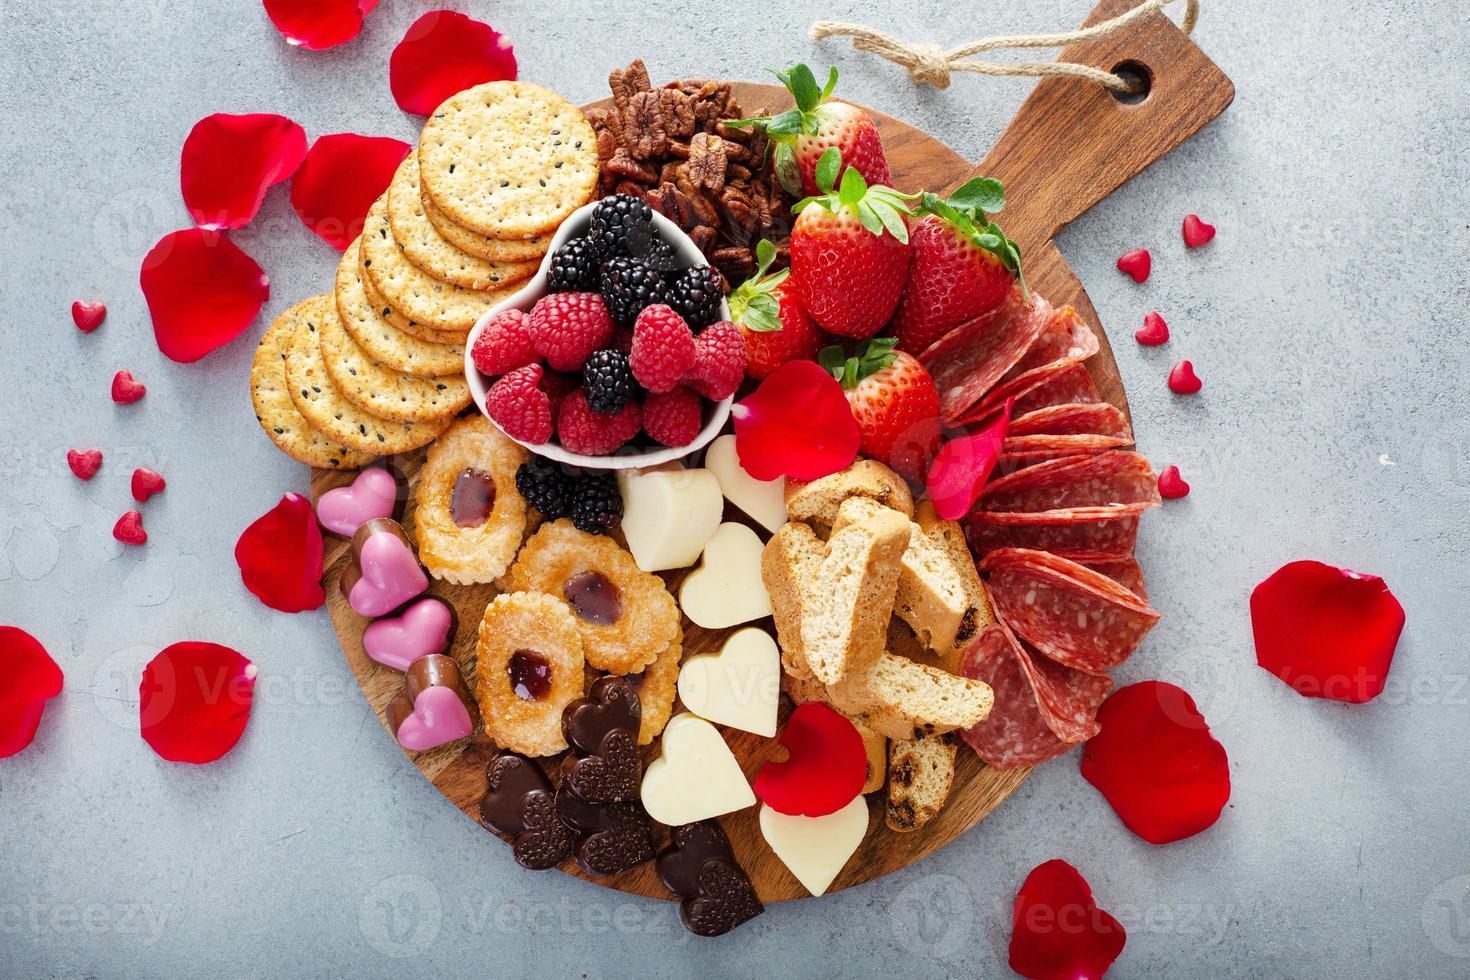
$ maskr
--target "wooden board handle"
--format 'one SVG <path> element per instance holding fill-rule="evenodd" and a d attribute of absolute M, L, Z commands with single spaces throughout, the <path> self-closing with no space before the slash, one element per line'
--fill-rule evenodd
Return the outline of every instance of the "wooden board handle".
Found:
<path fill-rule="evenodd" d="M 1121 64 L 1147 75 L 1151 86 L 1143 100 L 1130 105 L 1099 84 L 1070 77 L 1046 77 L 1038 85 L 974 173 L 998 177 L 1006 184 L 1007 209 L 998 218 L 1008 235 L 1022 247 L 1023 255 L 1042 246 L 1059 231 L 1138 173 L 1173 150 L 1228 107 L 1234 95 L 1233 83 L 1161 12 L 1144 18 L 1115 35 L 1063 48 L 1058 59 L 1116 71 Z M 1136 0 L 1104 0 L 1089 14 L 1088 25 L 1119 15 L 1136 4 Z"/>

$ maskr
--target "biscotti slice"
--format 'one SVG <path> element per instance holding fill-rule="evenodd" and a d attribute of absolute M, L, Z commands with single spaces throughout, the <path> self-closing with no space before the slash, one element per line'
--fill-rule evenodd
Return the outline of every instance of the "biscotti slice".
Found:
<path fill-rule="evenodd" d="M 812 676 L 803 650 L 801 628 L 806 598 L 813 587 L 822 564 L 827 555 L 827 547 L 807 525 L 793 522 L 785 525 L 768 541 L 763 550 L 761 565 L 763 582 L 770 598 L 784 672 L 790 675 L 804 678 Z"/>
<path fill-rule="evenodd" d="M 940 812 L 950 792 L 953 780 L 957 748 L 952 735 L 933 735 L 907 740 L 892 740 L 888 748 L 888 795 L 885 822 L 890 829 L 902 833 L 912 832 L 922 827 Z"/>
<path fill-rule="evenodd" d="M 886 781 L 888 753 L 888 738 L 872 730 L 862 719 L 846 716 L 852 723 L 862 739 L 867 759 L 867 777 L 861 792 L 866 795 L 883 788 Z M 786 674 L 782 680 L 782 689 L 797 706 L 812 700 L 831 706 L 826 687 L 813 678 L 800 678 Z"/>
<path fill-rule="evenodd" d="M 874 460 L 859 460 L 846 470 L 806 483 L 788 482 L 785 495 L 789 519 L 831 526 L 836 519 L 839 506 L 846 499 L 853 496 L 867 497 L 911 519 L 915 510 L 912 494 L 903 478 L 886 466 Z"/>
<path fill-rule="evenodd" d="M 955 634 L 950 653 L 936 649 L 944 659 L 947 667 L 953 672 L 957 671 L 959 658 L 984 628 L 994 623 L 995 619 L 962 527 L 958 522 L 939 519 L 932 502 L 926 499 L 916 506 L 915 520 L 928 538 L 948 555 L 957 577 L 960 589 L 965 599 L 966 612 Z"/>
<path fill-rule="evenodd" d="M 973 726 L 989 715 L 994 695 L 987 684 L 885 653 L 872 668 L 861 674 L 853 674 L 827 690 L 835 707 L 846 714 L 860 718 L 875 731 L 892 739 L 912 739 L 921 734 L 938 734 Z"/>
<path fill-rule="evenodd" d="M 885 653 L 887 629 L 901 568 L 900 560 L 909 539 L 911 522 L 900 512 L 886 510 L 830 536 L 827 555 L 813 581 L 806 584 L 807 594 L 803 597 L 800 621 L 802 650 L 808 667 L 817 679 L 831 686 L 850 674 L 864 674 Z"/>

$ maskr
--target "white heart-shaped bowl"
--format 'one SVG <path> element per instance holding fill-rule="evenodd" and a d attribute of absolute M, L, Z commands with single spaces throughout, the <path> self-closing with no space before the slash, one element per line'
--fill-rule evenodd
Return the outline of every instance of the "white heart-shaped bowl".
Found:
<path fill-rule="evenodd" d="M 686 446 L 671 448 L 659 446 L 604 456 L 588 456 L 569 451 L 553 440 L 543 444 L 534 444 L 510 438 L 536 454 L 562 463 L 579 467 L 609 470 L 643 468 L 677 460 L 703 448 L 719 434 L 730 415 L 733 397 L 714 403 L 706 402 L 706 422 L 694 440 Z M 586 233 L 595 201 L 577 210 L 560 225 L 536 274 L 517 292 L 492 308 L 480 318 L 468 335 L 465 345 L 465 375 L 476 406 L 489 418 L 484 407 L 491 382 L 476 368 L 471 355 L 475 342 L 488 323 L 505 310 L 520 309 L 528 311 L 547 293 L 547 278 L 552 260 L 558 248 L 568 240 Z M 687 265 L 706 265 L 707 261 L 696 245 L 677 225 L 661 214 L 653 211 L 654 225 L 661 238 L 673 246 L 680 260 Z M 720 319 L 730 319 L 728 304 L 722 299 L 720 307 Z"/>

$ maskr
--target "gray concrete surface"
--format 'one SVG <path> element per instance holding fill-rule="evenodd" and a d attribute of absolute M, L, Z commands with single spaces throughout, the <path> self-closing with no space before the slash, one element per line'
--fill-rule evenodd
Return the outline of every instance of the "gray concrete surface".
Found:
<path fill-rule="evenodd" d="M 1235 105 L 1203 134 L 1069 228 L 1060 239 L 1116 343 L 1145 453 L 1184 468 L 1194 494 L 1146 520 L 1140 550 L 1163 621 L 1121 676 L 1174 680 L 1194 693 L 1230 755 L 1235 792 L 1219 824 L 1194 839 L 1157 849 L 1131 836 L 1068 758 L 1046 767 L 968 837 L 904 872 L 833 897 L 786 904 L 720 942 L 689 939 L 666 904 L 623 897 L 565 876 L 519 874 L 504 848 L 449 806 L 382 733 L 350 679 L 323 613 L 290 617 L 264 609 L 242 590 L 230 553 L 239 529 L 307 475 L 261 438 L 245 398 L 249 337 L 189 367 L 156 352 L 136 279 L 140 257 L 161 234 L 189 223 L 177 193 L 179 145 L 192 122 L 212 111 L 281 111 L 317 134 L 345 130 L 412 138 L 418 121 L 397 111 L 387 89 L 386 56 L 427 0 L 384 2 L 355 44 L 317 55 L 286 48 L 254 2 L 9 0 L 0 6 L 0 207 L 6 235 L 0 279 L 0 618 L 39 635 L 68 674 L 32 749 L 0 764 L 0 976 L 1004 976 L 1010 899 L 1029 868 L 1054 856 L 1074 863 L 1130 931 L 1116 977 L 1444 977 L 1470 973 L 1466 611 L 1470 474 L 1467 204 L 1470 101 L 1465 3 L 1319 0 L 1207 4 L 1197 38 L 1239 86 Z M 1031 87 L 1027 81 L 960 78 L 949 92 L 916 91 L 898 71 L 833 43 L 813 45 L 804 30 L 818 16 L 868 20 L 912 38 L 957 42 L 987 33 L 1060 28 L 1082 18 L 1087 0 L 731 5 L 506 0 L 464 3 L 513 38 L 524 75 L 583 101 L 601 96 L 606 70 L 641 54 L 658 80 L 683 72 L 745 78 L 795 58 L 841 66 L 843 94 L 913 121 L 978 159 Z M 1282 562 L 1307 556 L 1383 574 L 1409 613 L 1388 694 L 1361 708 L 1300 699 L 1254 665 L 1246 603 L 1251 587 Z M 199 769 L 161 763 L 136 736 L 137 670 L 163 644 L 207 638 L 242 649 L 263 671 L 249 731 L 230 757 Z M 297 222 L 281 189 L 238 240 L 272 275 L 272 298 L 253 338 L 279 309 L 327 285 L 336 255 Z M 125 551 L 108 536 L 135 464 L 162 469 L 170 488 L 147 506 L 148 548 Z M 1169 396 L 1163 374 L 1179 356 L 1192 357 L 1207 386 L 1191 401 Z M 105 298 L 112 312 L 98 334 L 79 336 L 66 312 L 76 296 Z M 69 476 L 62 455 L 72 445 L 103 446 L 108 463 L 89 485 Z M 1128 337 L 1148 309 L 1163 311 L 1176 338 L 1164 349 L 1140 349 Z M 1139 288 L 1112 269 L 1116 255 L 1139 244 L 1154 249 L 1155 275 Z M 150 386 L 142 404 L 118 409 L 106 398 L 110 375 L 126 366 Z M 1210 248 L 1186 254 L 1176 229 L 1191 210 L 1220 227 Z"/>

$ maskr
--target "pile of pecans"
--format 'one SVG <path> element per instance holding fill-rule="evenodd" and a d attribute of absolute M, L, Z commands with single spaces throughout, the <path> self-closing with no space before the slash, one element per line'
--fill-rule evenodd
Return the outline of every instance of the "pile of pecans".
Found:
<path fill-rule="evenodd" d="M 696 79 L 676 81 L 654 90 L 643 62 L 637 59 L 626 68 L 612 71 L 609 78 L 614 107 L 589 110 L 587 117 L 596 131 L 602 166 L 600 196 L 625 192 L 639 196 L 685 230 L 731 285 L 739 284 L 756 269 L 754 247 L 762 238 L 771 239 L 778 249 L 777 267 L 786 264 L 792 203 L 766 159 L 767 138 L 753 129 L 730 127 L 727 122 L 745 117 L 732 95 L 730 83 Z"/>

